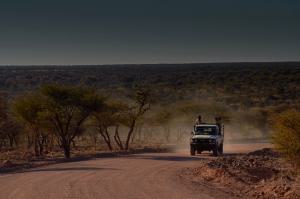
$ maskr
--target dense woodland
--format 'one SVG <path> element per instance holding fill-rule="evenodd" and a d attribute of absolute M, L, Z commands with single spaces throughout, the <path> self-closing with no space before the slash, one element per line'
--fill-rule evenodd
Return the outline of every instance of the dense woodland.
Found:
<path fill-rule="evenodd" d="M 0 66 L 1 116 L 1 147 L 23 147 L 34 150 L 39 154 L 38 147 L 47 148 L 57 146 L 68 150 L 64 151 L 66 157 L 70 156 L 68 151 L 72 146 L 84 145 L 113 150 L 127 150 L 130 144 L 169 143 L 186 143 L 196 115 L 201 114 L 209 122 L 217 115 L 222 116 L 226 125 L 227 135 L 226 139 L 231 140 L 245 136 L 249 138 L 258 137 L 266 137 L 270 135 L 269 120 L 273 114 L 289 109 L 300 109 L 300 62 L 288 62 L 286 63 L 229 63 L 130 65 L 72 66 Z M 71 105 L 75 107 L 79 114 L 74 118 L 84 118 L 78 127 L 75 120 L 73 128 L 78 130 L 72 132 L 66 143 L 64 131 L 65 127 L 60 127 L 61 131 L 51 119 L 54 114 L 53 104 L 60 104 L 54 109 L 68 110 Z M 73 104 L 72 100 L 79 102 L 87 94 L 90 98 L 92 93 L 99 101 L 99 105 L 103 105 L 104 109 L 95 108 L 83 109 L 78 103 Z M 68 98 L 71 104 L 66 105 L 63 101 L 56 101 L 56 96 L 63 91 L 70 94 Z M 24 106 L 35 110 L 37 121 L 27 120 L 34 116 L 24 114 L 28 111 Z M 45 88 L 51 88 L 56 91 L 46 93 Z M 41 101 L 49 103 L 36 106 Z M 34 139 L 33 135 L 38 135 L 36 143 Z M 45 137 L 42 132 L 46 132 Z"/>

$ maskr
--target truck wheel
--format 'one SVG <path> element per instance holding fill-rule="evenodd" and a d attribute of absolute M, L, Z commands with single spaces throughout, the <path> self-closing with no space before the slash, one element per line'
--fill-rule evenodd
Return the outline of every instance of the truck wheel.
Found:
<path fill-rule="evenodd" d="M 223 145 L 222 143 L 219 149 L 219 153 L 222 154 L 223 154 Z"/>
<path fill-rule="evenodd" d="M 213 154 L 214 156 L 218 156 L 219 154 L 218 146 L 216 145 L 213 150 Z"/>
<path fill-rule="evenodd" d="M 190 154 L 191 156 L 195 156 L 195 151 L 194 147 L 191 146 L 190 149 Z"/>

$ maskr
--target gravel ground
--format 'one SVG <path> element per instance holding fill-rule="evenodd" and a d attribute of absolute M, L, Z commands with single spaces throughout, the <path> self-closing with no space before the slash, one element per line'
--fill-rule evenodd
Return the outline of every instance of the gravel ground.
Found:
<path fill-rule="evenodd" d="M 300 178 L 295 173 L 289 164 L 283 161 L 279 154 L 269 148 L 266 148 L 245 154 L 230 154 L 214 159 L 202 161 L 197 167 L 183 169 L 181 175 L 186 180 L 190 180 L 197 183 L 205 183 L 231 193 L 236 197 L 241 198 L 278 198 L 293 199 L 300 198 Z"/>

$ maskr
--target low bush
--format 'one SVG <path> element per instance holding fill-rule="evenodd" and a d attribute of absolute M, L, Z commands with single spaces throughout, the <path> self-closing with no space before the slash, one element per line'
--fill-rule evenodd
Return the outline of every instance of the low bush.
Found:
<path fill-rule="evenodd" d="M 273 117 L 272 121 L 273 125 L 274 133 L 272 139 L 273 137 L 273 142 L 275 146 L 292 164 L 294 166 L 298 169 L 300 169 L 300 111 L 294 110 L 287 110 Z"/>

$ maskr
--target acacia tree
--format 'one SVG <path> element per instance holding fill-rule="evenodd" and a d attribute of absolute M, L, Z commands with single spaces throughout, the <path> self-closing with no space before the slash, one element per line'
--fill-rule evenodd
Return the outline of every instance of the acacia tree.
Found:
<path fill-rule="evenodd" d="M 8 140 L 9 146 L 12 147 L 15 145 L 16 147 L 18 144 L 18 136 L 20 135 L 21 129 L 19 125 L 10 118 L 7 118 L 2 124 L 0 128 L 0 133 L 2 140 Z"/>
<path fill-rule="evenodd" d="M 110 132 L 109 128 L 116 128 L 115 132 L 117 131 L 118 131 L 119 125 L 119 120 L 121 112 L 124 108 L 123 104 L 119 102 L 111 102 L 107 104 L 106 103 L 103 109 L 94 113 L 91 121 L 91 125 L 95 127 L 107 145 L 109 149 L 109 150 L 113 150 L 113 146 L 111 136 L 112 132 Z M 115 140 L 120 149 L 123 149 L 122 143 L 119 142 L 120 137 L 116 137 L 116 132 L 114 136 Z"/>
<path fill-rule="evenodd" d="M 49 121 L 54 133 L 61 148 L 63 148 L 65 158 L 69 158 L 71 149 L 71 143 L 73 143 L 75 138 L 80 135 L 83 131 L 83 125 L 87 118 L 95 111 L 99 110 L 103 108 L 103 98 L 98 95 L 95 90 L 79 87 L 64 86 L 52 85 L 48 85 L 41 88 L 41 92 L 44 98 L 45 104 L 43 113 L 43 117 Z"/>
<path fill-rule="evenodd" d="M 43 130 L 42 127 L 42 121 L 41 114 L 43 110 L 44 103 L 40 95 L 36 94 L 28 94 L 18 98 L 13 102 L 12 109 L 13 114 L 17 120 L 18 121 L 26 127 L 27 131 L 27 148 L 31 148 L 32 145 L 34 145 L 34 149 L 36 157 L 37 156 L 39 156 L 43 154 L 44 146 L 47 135 Z"/>
<path fill-rule="evenodd" d="M 17 137 L 19 136 L 20 130 L 19 125 L 15 123 L 12 119 L 8 109 L 7 101 L 0 97 L 0 131 L 1 145 L 7 145 L 6 143 L 8 142 L 10 147 L 13 147 L 14 143 L 17 147 Z"/>
<path fill-rule="evenodd" d="M 150 95 L 150 91 L 151 90 L 138 88 L 135 92 L 133 97 L 134 103 L 132 106 L 127 106 L 126 110 L 122 112 L 120 119 L 120 123 L 127 127 L 128 129 L 126 136 L 125 144 L 123 145 L 122 141 L 120 138 L 119 134 L 118 125 L 115 130 L 115 135 L 114 137 L 116 142 L 119 146 L 121 150 L 128 150 L 129 148 L 130 140 L 133 133 L 138 120 L 150 109 L 150 104 L 151 100 Z"/>

